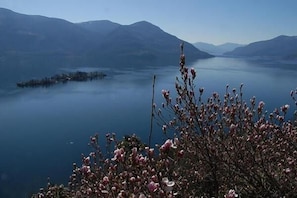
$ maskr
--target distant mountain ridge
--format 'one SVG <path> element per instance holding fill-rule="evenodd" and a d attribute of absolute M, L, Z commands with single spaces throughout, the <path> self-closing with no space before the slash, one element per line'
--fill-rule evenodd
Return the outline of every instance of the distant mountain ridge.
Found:
<path fill-rule="evenodd" d="M 178 64 L 180 52 L 179 46 L 182 41 L 176 37 L 165 32 L 158 27 L 148 22 L 144 21 L 139 22 L 129 25 L 121 25 L 107 20 L 78 23 L 72 23 L 65 20 L 40 16 L 20 14 L 0 7 L 0 72 L 3 71 L 3 67 L 20 68 L 30 67 L 31 68 L 65 67 L 96 66 L 106 67 L 113 66 L 117 67 L 128 66 L 159 65 Z M 185 42 L 185 50 L 187 54 L 188 60 L 195 60 L 201 58 L 208 58 L 212 56 L 195 48 L 192 44 Z"/>
<path fill-rule="evenodd" d="M 105 20 L 99 20 L 95 21 L 90 21 L 78 23 L 75 23 L 79 26 L 87 30 L 94 32 L 96 32 L 104 36 L 111 32 L 120 26 L 121 26 L 120 24 L 112 22 L 113 21 Z"/>
<path fill-rule="evenodd" d="M 88 33 L 84 30 L 80 28 L 77 28 L 77 26 L 64 20 L 60 19 L 49 18 L 41 16 L 33 16 L 20 14 L 4 9 L 0 9 L 0 40 L 1 44 L 0 47 L 0 51 L 29 52 L 37 52 L 69 50 L 73 49 L 78 48 L 78 46 L 84 47 L 84 43 L 90 42 L 90 38 Z"/>
<path fill-rule="evenodd" d="M 201 42 L 197 42 L 192 44 L 194 45 L 194 46 L 201 50 L 213 55 L 222 55 L 227 52 L 234 50 L 235 48 L 244 46 L 243 44 L 229 43 L 227 43 L 219 45 L 214 45 L 209 43 Z"/>
<path fill-rule="evenodd" d="M 230 52 L 225 53 L 225 55 L 233 56 L 250 57 L 263 57 L 281 59 L 297 59 L 297 36 L 288 36 L 282 35 L 272 39 L 263 41 L 253 42 L 246 46 L 237 48 Z"/>

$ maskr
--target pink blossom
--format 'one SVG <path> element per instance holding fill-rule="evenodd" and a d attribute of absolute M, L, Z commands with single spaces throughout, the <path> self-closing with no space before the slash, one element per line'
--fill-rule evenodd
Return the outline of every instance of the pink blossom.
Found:
<path fill-rule="evenodd" d="M 156 103 L 153 103 L 153 108 L 155 109 L 157 107 Z"/>
<path fill-rule="evenodd" d="M 265 104 L 263 101 L 260 101 L 258 105 L 259 110 L 260 109 L 264 109 L 263 108 Z"/>
<path fill-rule="evenodd" d="M 83 165 L 81 168 L 81 172 L 84 174 L 87 174 L 91 172 L 90 166 Z"/>
<path fill-rule="evenodd" d="M 286 112 L 289 108 L 290 106 L 287 104 L 281 107 L 281 111 L 286 113 Z"/>
<path fill-rule="evenodd" d="M 235 132 L 235 131 L 237 127 L 237 125 L 233 124 L 231 124 L 230 127 L 230 131 L 231 133 Z"/>
<path fill-rule="evenodd" d="M 91 137 L 91 143 L 96 143 L 97 141 L 96 137 Z"/>
<path fill-rule="evenodd" d="M 178 153 L 178 157 L 183 157 L 184 155 L 184 150 L 180 150 Z"/>
<path fill-rule="evenodd" d="M 139 198 L 146 198 L 146 197 L 142 192 L 139 196 Z"/>
<path fill-rule="evenodd" d="M 116 149 L 114 152 L 114 157 L 112 159 L 113 161 L 118 160 L 118 161 L 122 161 L 124 157 L 124 153 L 125 153 L 123 148 L 118 149 L 120 148 Z"/>
<path fill-rule="evenodd" d="M 135 155 L 137 154 L 137 147 L 133 147 L 132 150 L 132 154 Z"/>
<path fill-rule="evenodd" d="M 185 55 L 183 53 L 180 57 L 180 65 L 183 67 L 185 63 Z"/>
<path fill-rule="evenodd" d="M 141 165 L 145 165 L 147 161 L 147 157 L 145 157 L 141 156 L 139 159 L 140 166 Z"/>
<path fill-rule="evenodd" d="M 151 179 L 153 180 L 151 181 L 157 182 L 158 181 L 158 177 L 156 175 L 152 175 Z"/>
<path fill-rule="evenodd" d="M 159 184 L 152 181 L 148 184 L 148 188 L 150 192 L 156 192 L 159 186 Z"/>
<path fill-rule="evenodd" d="M 233 198 L 238 197 L 238 193 L 237 195 L 235 191 L 236 190 L 230 189 L 228 193 L 225 195 L 223 196 L 226 198 Z"/>
<path fill-rule="evenodd" d="M 213 92 L 213 96 L 214 98 L 218 98 L 219 96 L 220 95 L 216 92 Z"/>
<path fill-rule="evenodd" d="M 87 191 L 87 195 L 90 195 L 92 193 L 92 189 L 90 188 L 88 188 Z"/>
<path fill-rule="evenodd" d="M 202 94 L 204 90 L 204 88 L 203 87 L 199 88 L 200 95 L 201 94 Z"/>
<path fill-rule="evenodd" d="M 151 149 L 148 149 L 148 155 L 149 157 L 153 157 L 154 153 L 154 149 L 153 148 L 149 148 Z"/>
<path fill-rule="evenodd" d="M 163 96 L 166 100 L 169 99 L 169 91 L 168 90 L 164 90 L 163 88 L 162 93 Z"/>
<path fill-rule="evenodd" d="M 103 184 L 105 185 L 109 183 L 109 178 L 106 176 L 104 176 L 103 179 Z"/>
<path fill-rule="evenodd" d="M 190 68 L 192 69 L 190 70 L 192 75 L 193 80 L 196 76 L 196 72 L 194 68 Z"/>
<path fill-rule="evenodd" d="M 180 105 L 176 104 L 174 106 L 175 111 L 178 111 L 179 110 L 179 106 Z"/>
<path fill-rule="evenodd" d="M 283 171 L 286 173 L 290 173 L 291 171 L 291 169 L 289 168 L 287 168 Z"/>
<path fill-rule="evenodd" d="M 179 139 L 178 138 L 174 138 L 174 143 L 175 145 L 179 145 L 180 143 Z"/>
<path fill-rule="evenodd" d="M 90 157 L 89 156 L 84 158 L 84 163 L 85 165 L 89 165 L 90 163 Z"/>
<path fill-rule="evenodd" d="M 162 126 L 162 131 L 165 132 L 167 131 L 167 126 L 165 125 Z"/>
<path fill-rule="evenodd" d="M 284 120 L 284 116 L 277 115 L 276 117 L 279 121 L 283 122 Z"/>
<path fill-rule="evenodd" d="M 165 186 L 165 191 L 168 192 L 172 191 L 173 189 L 173 185 L 174 187 L 175 183 L 174 181 L 168 181 L 170 180 L 166 177 L 164 177 L 163 179 L 162 177 L 162 182 Z"/>
<path fill-rule="evenodd" d="M 172 140 L 169 139 L 165 141 L 165 142 L 160 148 L 161 151 L 168 151 L 172 146 L 173 148 L 173 144 Z"/>
<path fill-rule="evenodd" d="M 38 193 L 38 198 L 44 198 L 45 197 L 44 193 Z"/>
<path fill-rule="evenodd" d="M 132 176 L 129 180 L 131 181 L 129 182 L 135 182 L 136 180 L 136 178 Z"/>
<path fill-rule="evenodd" d="M 251 105 L 252 104 L 254 107 L 256 98 L 254 95 L 251 100 L 250 98 Z"/>
<path fill-rule="evenodd" d="M 264 124 L 262 124 L 259 128 L 260 131 L 264 131 L 266 129 L 266 125 Z"/>
<path fill-rule="evenodd" d="M 157 115 L 161 115 L 162 113 L 162 111 L 159 107 L 157 114 Z M 164 107 L 162 108 L 166 107 L 162 105 L 166 105 L 165 104 L 161 105 Z"/>

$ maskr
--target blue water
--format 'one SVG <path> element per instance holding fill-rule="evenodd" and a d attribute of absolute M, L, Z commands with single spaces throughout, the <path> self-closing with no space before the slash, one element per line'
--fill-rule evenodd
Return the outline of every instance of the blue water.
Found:
<path fill-rule="evenodd" d="M 106 133 L 115 132 L 120 139 L 124 135 L 134 133 L 147 143 L 150 129 L 150 121 L 152 90 L 152 80 L 154 73 L 157 77 L 155 88 L 155 98 L 158 105 L 162 104 L 161 89 L 169 89 L 173 94 L 175 79 L 179 72 L 177 66 L 149 67 L 140 69 L 130 68 L 120 69 L 94 68 L 109 74 L 105 79 L 86 82 L 74 82 L 53 86 L 48 88 L 20 89 L 16 88 L 14 82 L 1 82 L 0 93 L 0 197 L 13 198 L 27 197 L 33 192 L 37 192 L 40 187 L 45 186 L 49 176 L 52 182 L 67 184 L 68 177 L 71 173 L 72 162 L 80 163 L 81 153 L 88 154 L 89 150 L 87 144 L 91 135 L 99 133 L 103 140 Z M 196 87 L 205 87 L 204 99 L 210 96 L 213 91 L 224 93 L 227 84 L 232 88 L 239 88 L 240 84 L 244 84 L 244 96 L 247 100 L 255 95 L 258 101 L 263 100 L 268 111 L 285 104 L 290 104 L 292 113 L 295 108 L 289 92 L 297 87 L 297 64 L 271 61 L 249 60 L 218 57 L 213 59 L 200 60 L 188 66 L 195 68 L 197 72 Z M 164 138 L 160 129 L 154 126 L 153 137 L 153 143 L 158 143 Z M 79 68 L 86 70 L 90 68 Z"/>

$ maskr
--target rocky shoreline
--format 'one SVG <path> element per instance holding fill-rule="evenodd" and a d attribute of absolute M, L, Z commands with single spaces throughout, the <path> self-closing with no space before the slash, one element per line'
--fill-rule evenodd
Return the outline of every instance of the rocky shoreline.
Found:
<path fill-rule="evenodd" d="M 66 83 L 69 81 L 85 81 L 97 79 L 101 79 L 105 77 L 107 75 L 103 73 L 95 71 L 96 72 L 88 72 L 76 71 L 78 72 L 73 72 L 65 74 L 58 74 L 51 77 L 47 77 L 40 79 L 32 79 L 28 81 L 20 82 L 17 83 L 17 86 L 21 88 L 30 87 L 41 87 L 39 86 L 46 87 L 51 86 L 55 84 L 62 83 Z"/>

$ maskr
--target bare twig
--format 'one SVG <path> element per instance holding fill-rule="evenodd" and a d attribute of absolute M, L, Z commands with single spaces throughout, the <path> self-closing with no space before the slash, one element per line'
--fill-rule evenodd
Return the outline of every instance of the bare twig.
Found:
<path fill-rule="evenodd" d="M 154 110 L 154 97 L 155 93 L 154 95 L 155 89 L 155 85 L 156 75 L 154 75 L 153 78 L 153 82 L 152 97 L 151 110 L 151 114 L 150 127 L 149 142 L 149 148 L 151 145 L 151 141 L 153 128 L 153 124 Z"/>

